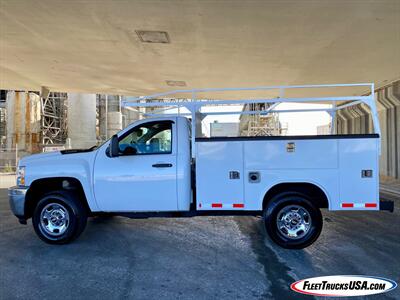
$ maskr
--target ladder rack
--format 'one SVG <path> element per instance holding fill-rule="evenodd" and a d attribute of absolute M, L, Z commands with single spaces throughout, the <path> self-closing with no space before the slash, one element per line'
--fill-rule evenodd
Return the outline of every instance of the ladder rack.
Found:
<path fill-rule="evenodd" d="M 192 156 L 195 152 L 196 124 L 196 118 L 202 118 L 206 115 L 258 114 L 263 115 L 274 113 L 314 112 L 321 111 L 328 112 L 333 121 L 337 110 L 360 104 L 364 104 L 370 107 L 372 116 L 375 133 L 380 134 L 380 130 L 377 110 L 374 98 L 374 83 L 356 83 L 354 84 L 333 84 L 311 85 L 268 86 L 241 88 L 218 88 L 179 90 L 137 97 L 127 97 L 121 103 L 123 107 L 132 107 L 161 108 L 161 110 L 154 111 L 151 113 L 144 113 L 145 116 L 187 116 L 191 117 L 192 139 Z M 237 111 L 209 112 L 201 111 L 201 108 L 207 106 L 219 106 L 242 105 L 254 103 L 268 103 L 272 104 L 291 103 L 316 103 L 320 102 L 328 102 L 333 104 L 330 108 L 310 109 L 287 109 L 285 110 L 275 109 L 275 104 L 264 110 L 252 111 Z M 286 97 L 284 93 L 288 90 L 303 89 L 341 89 L 339 88 L 352 87 L 365 88 L 366 92 L 361 95 L 357 95 L 322 97 Z M 199 99 L 199 94 L 204 93 L 210 94 L 218 92 L 238 92 L 242 93 L 248 91 L 270 91 L 274 90 L 279 92 L 279 97 L 250 99 L 246 98 L 240 99 L 212 99 L 208 96 L 209 99 Z M 172 108 L 178 108 L 178 113 L 170 114 L 162 113 Z M 179 108 L 186 108 L 189 112 L 180 112 Z M 182 94 L 189 94 L 189 98 L 182 97 Z"/>

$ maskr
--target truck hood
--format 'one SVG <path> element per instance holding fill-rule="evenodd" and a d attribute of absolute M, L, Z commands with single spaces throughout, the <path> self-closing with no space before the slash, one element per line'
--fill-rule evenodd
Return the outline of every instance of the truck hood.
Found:
<path fill-rule="evenodd" d="M 39 160 L 45 161 L 49 159 L 52 159 L 63 156 L 67 154 L 68 154 L 67 157 L 76 158 L 78 154 L 82 154 L 90 152 L 93 152 L 97 149 L 93 147 L 92 148 L 86 149 L 71 149 L 59 151 L 50 152 L 35 154 L 24 157 L 20 160 L 20 164 L 21 166 L 25 164 L 33 162 L 37 162 Z"/>
<path fill-rule="evenodd" d="M 27 164 L 28 163 L 35 162 L 38 160 L 44 160 L 55 157 L 60 156 L 62 156 L 61 155 L 60 151 L 53 151 L 55 152 L 51 152 L 35 154 L 24 157 L 19 161 L 19 165 L 21 165 L 22 166 Z"/>
<path fill-rule="evenodd" d="M 70 153 L 66 155 L 59 151 L 37 154 L 25 157 L 19 161 L 19 166 L 25 166 L 25 180 L 27 187 L 36 180 L 45 178 L 58 177 L 70 177 L 78 179 L 82 184 L 87 183 L 91 176 L 91 171 L 92 171 L 97 151 Z"/>

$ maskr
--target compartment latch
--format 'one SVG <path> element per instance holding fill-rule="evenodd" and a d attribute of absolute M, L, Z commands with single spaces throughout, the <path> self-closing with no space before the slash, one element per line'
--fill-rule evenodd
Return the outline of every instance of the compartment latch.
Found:
<path fill-rule="evenodd" d="M 229 174 L 229 178 L 232 179 L 240 179 L 240 175 L 239 171 L 230 171 Z"/>

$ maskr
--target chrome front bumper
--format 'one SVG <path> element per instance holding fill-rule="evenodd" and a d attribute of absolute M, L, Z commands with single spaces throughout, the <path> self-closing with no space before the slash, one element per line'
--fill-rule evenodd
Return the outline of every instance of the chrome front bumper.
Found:
<path fill-rule="evenodd" d="M 11 210 L 21 223 L 26 223 L 25 214 L 25 196 L 28 189 L 28 187 L 20 187 L 16 186 L 8 189 L 9 202 Z"/>

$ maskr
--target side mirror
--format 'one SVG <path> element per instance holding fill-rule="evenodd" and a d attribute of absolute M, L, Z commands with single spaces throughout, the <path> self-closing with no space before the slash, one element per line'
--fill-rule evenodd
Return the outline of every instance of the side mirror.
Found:
<path fill-rule="evenodd" d="M 116 134 L 111 137 L 111 139 L 109 149 L 110 158 L 111 157 L 118 157 L 119 155 L 119 145 L 118 136 Z"/>

